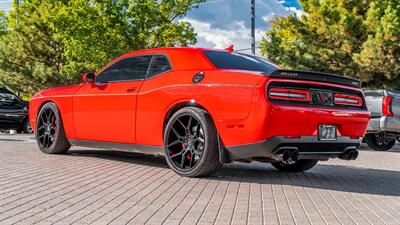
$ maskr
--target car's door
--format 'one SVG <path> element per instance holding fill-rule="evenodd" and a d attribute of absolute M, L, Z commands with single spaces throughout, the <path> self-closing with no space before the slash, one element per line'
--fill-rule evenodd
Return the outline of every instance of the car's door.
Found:
<path fill-rule="evenodd" d="M 146 80 L 139 91 L 136 115 L 136 140 L 138 144 L 153 146 L 160 145 L 159 136 L 163 134 L 160 128 L 164 119 L 164 115 L 163 113 L 167 105 L 169 106 L 168 98 L 176 98 L 176 97 L 157 90 L 162 90 L 164 86 L 172 85 L 177 81 L 165 79 L 163 77 L 170 73 L 173 69 L 167 55 L 161 54 L 153 56 Z"/>
<path fill-rule="evenodd" d="M 73 96 L 73 112 L 74 126 L 77 139 L 106 142 L 127 143 L 135 143 L 135 121 L 137 94 L 145 78 L 152 56 L 147 55 L 121 59 L 102 71 L 95 79 L 95 84 L 86 84 Z"/>
<path fill-rule="evenodd" d="M 27 112 L 26 108 L 24 111 L 24 105 L 22 104 L 22 100 L 21 100 L 16 96 L 12 94 L 5 92 L 0 91 L 0 127 L 6 128 L 10 128 L 19 126 Z"/>

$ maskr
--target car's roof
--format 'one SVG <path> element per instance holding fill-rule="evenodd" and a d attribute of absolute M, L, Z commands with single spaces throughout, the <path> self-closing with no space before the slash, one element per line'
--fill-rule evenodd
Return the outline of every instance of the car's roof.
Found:
<path fill-rule="evenodd" d="M 125 58 L 131 57 L 148 54 L 168 54 L 170 62 L 175 70 L 196 69 L 211 69 L 215 67 L 206 59 L 200 53 L 205 50 L 212 51 L 225 51 L 223 50 L 213 49 L 209 48 L 187 47 L 165 47 L 161 48 L 156 48 L 133 51 L 125 54 L 117 58 L 107 65 L 104 69 L 115 62 Z"/>
<path fill-rule="evenodd" d="M 190 52 L 209 51 L 225 51 L 225 50 L 209 48 L 193 47 L 163 47 L 161 48 L 154 48 L 139 50 L 130 52 L 123 55 L 120 57 L 125 57 L 130 56 L 144 54 L 152 54 L 157 53 L 177 51 L 181 52 L 185 52 L 189 53 Z"/>
<path fill-rule="evenodd" d="M 165 54 L 169 56 L 169 60 L 175 70 L 186 70 L 190 69 L 195 70 L 201 69 L 204 70 L 211 69 L 215 69 L 215 65 L 206 57 L 201 52 L 207 51 L 226 52 L 230 51 L 219 49 L 208 48 L 196 47 L 164 47 L 162 48 L 154 48 L 135 51 L 130 52 L 120 56 L 114 60 L 98 72 L 101 73 L 105 69 L 116 62 L 122 59 L 132 57 L 149 54 Z"/>

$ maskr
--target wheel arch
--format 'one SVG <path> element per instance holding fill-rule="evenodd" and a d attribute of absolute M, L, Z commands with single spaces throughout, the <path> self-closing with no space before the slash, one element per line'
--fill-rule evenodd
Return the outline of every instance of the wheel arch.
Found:
<path fill-rule="evenodd" d="M 52 104 L 56 105 L 57 109 L 60 110 L 56 102 L 55 102 L 51 100 L 48 99 L 40 103 L 37 109 L 36 116 L 37 117 L 38 117 L 41 110 L 44 106 L 45 105 L 48 103 L 54 103 Z"/>
<path fill-rule="evenodd" d="M 194 107 L 202 109 L 208 113 L 217 131 L 218 136 L 219 148 L 218 146 L 219 152 L 219 159 L 221 163 L 230 163 L 231 161 L 227 152 L 225 149 L 223 142 L 221 138 L 213 116 L 209 110 L 200 103 L 197 102 L 192 100 L 184 100 L 186 101 L 181 101 L 171 105 L 165 114 L 164 118 L 163 123 L 162 137 L 164 138 L 165 129 L 170 118 L 178 111 L 183 108 L 188 107 Z"/>
<path fill-rule="evenodd" d="M 39 114 L 41 110 L 44 106 L 45 105 L 48 103 L 53 103 L 57 109 L 59 113 L 59 115 L 61 122 L 64 122 L 63 117 L 63 115 L 59 106 L 56 101 L 54 101 L 50 99 L 47 99 L 45 100 L 39 104 L 38 109 L 37 107 L 36 118 L 36 122 L 37 124 L 37 120 L 39 116 Z M 35 133 L 37 128 L 36 125 L 35 123 L 35 125 Z"/>
<path fill-rule="evenodd" d="M 164 132 L 167 124 L 171 117 L 178 111 L 183 108 L 188 107 L 194 107 L 202 109 L 207 112 L 210 116 L 215 126 L 215 122 L 213 117 L 209 110 L 201 104 L 195 101 L 191 100 L 183 100 L 185 101 L 180 101 L 175 103 L 170 106 L 165 114 L 163 121 L 163 135 L 164 137 Z"/>

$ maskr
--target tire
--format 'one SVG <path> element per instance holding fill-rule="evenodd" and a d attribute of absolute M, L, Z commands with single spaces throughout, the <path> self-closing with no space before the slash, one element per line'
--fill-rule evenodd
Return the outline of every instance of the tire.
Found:
<path fill-rule="evenodd" d="M 386 143 L 382 142 L 384 141 L 379 141 L 380 137 L 378 137 L 379 134 L 372 133 L 370 134 L 366 134 L 364 139 L 368 146 L 370 148 L 376 151 L 387 151 L 392 148 L 395 144 L 396 140 L 392 140 Z"/>
<path fill-rule="evenodd" d="M 272 163 L 273 166 L 280 171 L 285 172 L 302 172 L 310 169 L 314 167 L 318 162 L 318 160 L 306 159 L 300 159 L 292 164 L 288 164 L 281 162 L 276 163 Z"/>
<path fill-rule="evenodd" d="M 16 129 L 16 133 L 21 134 L 23 133 L 23 126 L 25 125 L 20 126 L 20 127 Z"/>
<path fill-rule="evenodd" d="M 218 137 L 217 138 L 218 133 L 210 116 L 205 110 L 193 107 L 187 107 L 177 111 L 170 119 L 166 126 L 164 134 L 164 151 L 166 160 L 168 165 L 173 171 L 182 176 L 193 177 L 208 176 L 222 166 L 219 160 Z"/>
<path fill-rule="evenodd" d="M 64 154 L 68 151 L 71 146 L 69 142 L 66 137 L 61 117 L 57 107 L 54 103 L 46 103 L 40 110 L 37 118 L 35 135 L 39 149 L 43 152 L 47 154 Z"/>
<path fill-rule="evenodd" d="M 23 133 L 28 134 L 32 134 L 33 132 L 33 131 L 30 125 L 29 119 L 26 119 L 25 123 L 24 121 L 23 130 L 22 128 Z"/>

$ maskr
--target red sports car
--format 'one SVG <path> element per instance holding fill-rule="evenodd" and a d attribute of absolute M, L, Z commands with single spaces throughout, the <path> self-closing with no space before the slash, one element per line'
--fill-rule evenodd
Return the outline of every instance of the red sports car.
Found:
<path fill-rule="evenodd" d="M 164 154 L 169 167 L 181 175 L 191 177 L 209 175 L 224 163 L 239 161 L 249 162 L 253 160 L 271 163 L 278 169 L 284 171 L 302 171 L 312 168 L 319 161 L 337 157 L 348 160 L 355 160 L 358 155 L 357 149 L 365 132 L 370 118 L 359 81 L 342 76 L 321 73 L 283 70 L 262 58 L 254 56 L 227 51 L 197 48 L 159 48 L 128 53 L 116 59 L 97 73 L 88 73 L 83 76 L 84 83 L 79 85 L 49 89 L 36 94 L 30 102 L 30 119 L 40 150 L 46 153 L 66 153 L 71 145 Z"/>

